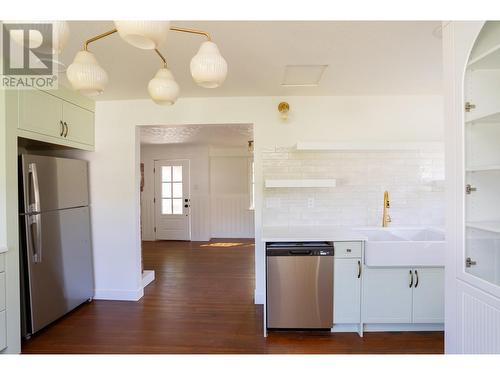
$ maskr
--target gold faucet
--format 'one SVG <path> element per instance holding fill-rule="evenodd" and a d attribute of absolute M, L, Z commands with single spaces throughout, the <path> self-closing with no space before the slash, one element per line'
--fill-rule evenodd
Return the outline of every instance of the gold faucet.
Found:
<path fill-rule="evenodd" d="M 389 195 L 388 191 L 385 191 L 384 194 L 383 214 L 382 222 L 382 226 L 384 227 L 388 227 L 388 223 L 391 222 L 391 219 L 388 213 L 388 209 L 390 208 Z"/>

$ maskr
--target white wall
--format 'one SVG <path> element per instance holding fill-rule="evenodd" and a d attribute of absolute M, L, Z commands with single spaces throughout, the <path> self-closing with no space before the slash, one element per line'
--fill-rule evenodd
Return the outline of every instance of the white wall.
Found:
<path fill-rule="evenodd" d="M 231 123 L 254 124 L 256 189 L 255 226 L 256 249 L 255 260 L 256 268 L 255 299 L 257 303 L 264 303 L 264 248 L 260 240 L 261 236 L 263 183 L 261 150 L 266 147 L 282 146 L 289 147 L 298 141 L 316 140 L 327 141 L 352 140 L 375 141 L 441 141 L 443 137 L 443 123 L 442 96 L 311 97 L 245 97 L 223 98 L 181 98 L 173 107 L 161 107 L 148 100 L 98 102 L 96 106 L 96 152 L 91 155 L 91 166 L 90 170 L 93 230 L 96 270 L 96 288 L 111 297 L 138 297 L 142 294 L 140 265 L 139 189 L 140 179 L 140 150 L 136 126 L 145 125 L 177 125 Z M 290 121 L 282 123 L 276 110 L 278 103 L 286 99 L 291 107 Z"/>
<path fill-rule="evenodd" d="M 254 236 L 254 220 L 253 211 L 249 210 L 248 154 L 246 148 L 224 147 L 215 147 L 207 145 L 171 145 L 141 145 L 141 160 L 144 164 L 145 184 L 141 199 L 141 215 L 143 240 L 151 241 L 155 240 L 154 227 L 154 176 L 153 172 L 154 160 L 165 160 L 186 159 L 190 160 L 191 226 L 191 240 L 196 241 L 207 241 L 211 238 L 248 238 Z"/>

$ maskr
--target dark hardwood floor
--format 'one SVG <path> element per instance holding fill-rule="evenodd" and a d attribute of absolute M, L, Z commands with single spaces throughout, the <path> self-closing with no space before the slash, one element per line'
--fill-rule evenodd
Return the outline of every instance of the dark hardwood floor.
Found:
<path fill-rule="evenodd" d="M 362 339 L 356 333 L 302 332 L 271 332 L 266 340 L 262 335 L 263 306 L 253 304 L 254 280 L 254 264 L 253 243 L 248 240 L 214 240 L 209 243 L 166 241 L 144 243 L 144 269 L 155 269 L 157 279 L 145 289 L 145 295 L 139 302 L 95 301 L 83 305 L 23 343 L 23 353 L 333 353 L 337 354 L 364 353 L 380 354 L 443 353 L 443 334 L 430 332 L 410 333 L 366 333 Z M 227 243 L 240 243 L 236 247 Z"/>

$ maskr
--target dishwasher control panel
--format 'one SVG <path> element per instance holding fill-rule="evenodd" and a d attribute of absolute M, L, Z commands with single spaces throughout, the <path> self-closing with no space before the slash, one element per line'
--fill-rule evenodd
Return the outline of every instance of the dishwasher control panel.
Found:
<path fill-rule="evenodd" d="M 334 247 L 333 242 L 273 242 L 267 243 L 266 250 L 266 255 L 269 256 L 334 256 Z"/>

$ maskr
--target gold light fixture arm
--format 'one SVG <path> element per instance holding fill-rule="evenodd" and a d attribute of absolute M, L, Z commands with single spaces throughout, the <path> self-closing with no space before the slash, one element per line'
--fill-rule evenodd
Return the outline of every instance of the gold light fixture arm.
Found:
<path fill-rule="evenodd" d="M 206 37 L 208 41 L 211 41 L 212 40 L 210 34 L 207 32 L 200 30 L 184 28 L 174 27 L 170 27 L 170 30 L 178 32 L 188 33 L 202 35 Z"/>
<path fill-rule="evenodd" d="M 104 33 L 98 35 L 89 39 L 84 42 L 83 49 L 84 51 L 88 51 L 88 46 L 89 44 L 98 40 L 104 38 L 117 32 L 117 28 L 113 29 Z"/>
<path fill-rule="evenodd" d="M 153 50 L 156 52 L 163 62 L 163 66 L 164 68 L 168 68 L 166 59 L 161 53 L 158 49 Z"/>

